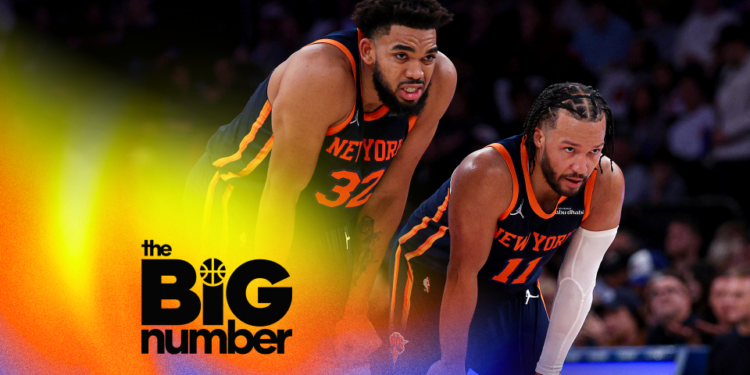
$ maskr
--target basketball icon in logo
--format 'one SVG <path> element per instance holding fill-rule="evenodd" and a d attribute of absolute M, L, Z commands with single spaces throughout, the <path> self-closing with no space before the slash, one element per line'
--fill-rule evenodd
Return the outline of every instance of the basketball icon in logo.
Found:
<path fill-rule="evenodd" d="M 201 265 L 200 270 L 200 275 L 206 285 L 211 286 L 216 286 L 222 283 L 226 273 L 226 267 L 220 260 L 215 258 L 205 260 Z"/>

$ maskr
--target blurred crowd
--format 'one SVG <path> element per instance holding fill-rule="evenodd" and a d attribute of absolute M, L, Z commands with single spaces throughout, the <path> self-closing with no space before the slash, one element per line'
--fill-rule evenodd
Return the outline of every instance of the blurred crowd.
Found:
<path fill-rule="evenodd" d="M 455 14 L 453 22 L 439 31 L 438 46 L 456 64 L 459 78 L 455 96 L 413 178 L 406 215 L 437 189 L 467 154 L 499 139 L 518 134 L 535 97 L 550 83 L 575 80 L 596 87 L 608 102 L 615 117 L 616 143 L 613 158 L 624 171 L 626 183 L 625 207 L 619 233 L 601 267 L 592 311 L 575 345 L 711 344 L 717 335 L 728 333 L 737 324 L 750 324 L 750 239 L 745 214 L 750 212 L 750 194 L 745 193 L 744 174 L 750 172 L 750 0 L 525 0 L 469 1 L 446 0 L 441 2 Z M 181 117 L 191 128 L 206 129 L 209 134 L 239 113 L 259 82 L 294 51 L 332 31 L 355 27 L 349 18 L 356 0 L 320 1 L 240 0 L 207 4 L 178 1 L 125 0 L 60 2 L 40 0 L 0 0 L 0 57 L 30 65 L 46 58 L 46 44 L 61 46 L 155 93 L 168 116 Z M 541 282 L 547 298 L 551 300 L 563 251 L 545 269 Z"/>

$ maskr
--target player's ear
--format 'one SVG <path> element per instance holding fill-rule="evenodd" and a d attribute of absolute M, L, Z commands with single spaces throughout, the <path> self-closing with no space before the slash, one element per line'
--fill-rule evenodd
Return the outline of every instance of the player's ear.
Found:
<path fill-rule="evenodd" d="M 537 126 L 535 129 L 533 137 L 534 144 L 536 145 L 537 149 L 540 149 L 544 143 L 544 133 L 541 128 Z"/>
<path fill-rule="evenodd" d="M 359 43 L 360 56 L 363 62 L 368 65 L 374 65 L 376 58 L 376 51 L 373 39 L 367 38 L 362 38 Z"/>

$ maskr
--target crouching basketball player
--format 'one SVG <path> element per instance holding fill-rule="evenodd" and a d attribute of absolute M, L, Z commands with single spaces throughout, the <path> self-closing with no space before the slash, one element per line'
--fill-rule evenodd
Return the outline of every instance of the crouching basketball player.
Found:
<path fill-rule="evenodd" d="M 479 374 L 558 374 L 569 349 L 590 308 L 597 270 L 605 252 L 614 238 L 619 222 L 624 190 L 622 171 L 605 155 L 612 151 L 613 123 L 611 112 L 602 97 L 594 89 L 575 83 L 550 85 L 536 100 L 527 119 L 523 134 L 500 141 L 468 156 L 439 190 L 416 210 L 401 233 L 391 260 L 391 353 L 397 373 L 465 375 L 469 369 Z M 557 296 L 549 318 L 536 282 L 542 267 L 566 241 L 569 245 L 559 276 Z"/>
<path fill-rule="evenodd" d="M 294 339 L 283 358 L 285 362 L 309 352 L 321 366 L 300 365 L 293 373 L 342 373 L 353 369 L 365 374 L 367 355 L 381 344 L 367 317 L 369 296 L 376 274 L 405 206 L 410 178 L 451 100 L 456 86 L 456 71 L 451 61 L 437 50 L 437 29 L 451 21 L 452 15 L 435 0 L 364 0 L 358 4 L 352 17 L 358 28 L 335 32 L 300 49 L 279 66 L 254 92 L 242 113 L 212 136 L 205 152 L 192 171 L 186 190 L 186 203 L 191 232 L 201 234 L 201 246 L 213 255 L 241 254 L 241 262 L 253 258 L 270 259 L 287 267 L 294 290 L 294 303 L 284 321 L 294 329 Z"/>

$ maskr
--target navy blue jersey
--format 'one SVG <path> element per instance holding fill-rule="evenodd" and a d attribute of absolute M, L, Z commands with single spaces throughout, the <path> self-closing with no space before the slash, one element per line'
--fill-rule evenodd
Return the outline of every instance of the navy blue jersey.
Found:
<path fill-rule="evenodd" d="M 581 224 L 588 214 L 593 187 L 597 174 L 596 169 L 579 193 L 572 197 L 561 197 L 554 212 L 547 214 L 540 207 L 532 189 L 529 176 L 527 151 L 522 141 L 522 134 L 491 145 L 503 156 L 510 170 L 513 182 L 513 198 L 507 210 L 498 218 L 494 238 L 488 259 L 478 274 L 481 290 L 496 291 L 503 294 L 510 294 L 527 290 L 536 282 L 542 267 Z M 450 239 L 448 211 L 450 188 L 450 179 L 413 213 L 401 234 L 396 252 L 404 252 L 407 264 L 401 266 L 411 268 L 416 265 L 435 272 L 446 272 L 450 254 Z M 407 307 L 409 294 L 407 290 L 405 305 Z"/>
<path fill-rule="evenodd" d="M 358 213 L 364 203 L 368 200 L 414 124 L 416 117 L 406 118 L 391 116 L 388 108 L 384 106 L 372 113 L 366 114 L 362 108 L 359 71 L 359 53 L 358 44 L 363 35 L 355 29 L 333 33 L 313 43 L 326 43 L 338 47 L 350 60 L 357 88 L 357 99 L 348 118 L 340 124 L 329 128 L 322 146 L 312 178 L 300 195 L 297 208 L 298 223 L 305 224 L 319 230 L 329 230 L 342 227 Z M 217 170 L 209 190 L 210 196 L 219 179 L 226 181 L 230 186 L 245 187 L 256 192 L 259 200 L 266 180 L 269 157 L 273 151 L 272 107 L 267 94 L 270 75 L 256 90 L 240 115 L 230 123 L 220 128 L 211 138 L 207 147 L 208 158 Z"/>

